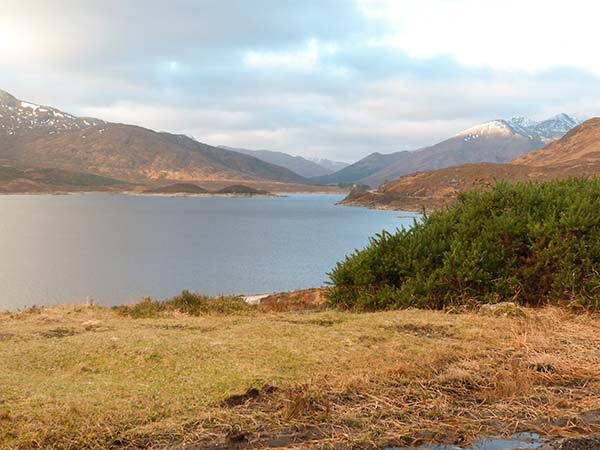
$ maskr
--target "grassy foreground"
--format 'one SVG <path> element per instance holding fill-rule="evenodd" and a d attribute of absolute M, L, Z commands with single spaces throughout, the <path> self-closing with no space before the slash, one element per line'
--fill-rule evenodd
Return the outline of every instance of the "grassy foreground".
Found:
<path fill-rule="evenodd" d="M 600 322 L 594 315 L 574 315 L 559 309 L 526 310 L 525 317 L 498 317 L 469 313 L 453 315 L 437 311 L 412 310 L 360 313 L 336 311 L 268 312 L 255 310 L 194 316 L 171 311 L 156 318 L 132 318 L 115 310 L 94 306 L 63 306 L 0 314 L 0 449 L 159 448 L 184 448 L 191 449 L 243 447 L 356 448 L 427 441 L 466 442 L 477 436 L 526 430 L 558 435 L 600 432 Z"/>

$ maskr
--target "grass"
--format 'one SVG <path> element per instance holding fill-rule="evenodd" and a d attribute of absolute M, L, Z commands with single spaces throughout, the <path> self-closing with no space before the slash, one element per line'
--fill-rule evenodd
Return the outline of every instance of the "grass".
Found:
<path fill-rule="evenodd" d="M 254 309 L 247 304 L 241 296 L 222 296 L 214 298 L 184 290 L 181 294 L 170 299 L 166 300 L 155 300 L 147 298 L 140 302 L 128 305 L 117 306 L 112 309 L 123 315 L 135 318 L 153 318 L 160 317 L 166 314 L 179 313 L 194 316 L 198 316 L 206 314 L 229 314 L 246 312 Z"/>
<path fill-rule="evenodd" d="M 454 442 L 470 441 L 474 436 L 523 430 L 563 435 L 600 432 L 600 417 L 589 412 L 600 408 L 600 321 L 590 314 L 574 315 L 559 309 L 526 310 L 525 317 L 490 317 L 472 313 L 452 315 L 438 311 L 412 310 L 359 313 L 326 310 L 314 312 L 211 311 L 194 317 L 173 308 L 147 318 L 133 318 L 122 310 L 91 306 L 63 306 L 0 314 L 0 449 L 161 448 L 196 443 L 196 449 L 215 448 L 215 441 L 225 446 L 235 441 L 253 447 L 295 447 L 365 448 L 387 444 L 405 444 L 428 440 Z"/>
<path fill-rule="evenodd" d="M 92 174 L 49 168 L 20 167 L 0 165 L 0 181 L 9 181 L 19 179 L 26 179 L 51 185 L 87 187 L 121 185 L 129 184 L 123 181 Z"/>

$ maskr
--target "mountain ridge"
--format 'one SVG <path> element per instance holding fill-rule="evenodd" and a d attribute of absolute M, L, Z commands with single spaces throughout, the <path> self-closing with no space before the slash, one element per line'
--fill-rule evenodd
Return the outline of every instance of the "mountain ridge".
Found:
<path fill-rule="evenodd" d="M 310 179 L 315 182 L 325 183 L 350 182 L 369 185 L 375 187 L 387 181 L 409 173 L 426 170 L 434 170 L 466 163 L 489 162 L 503 163 L 530 151 L 538 149 L 555 140 L 557 135 L 563 135 L 579 121 L 563 113 L 540 122 L 534 121 L 521 116 L 515 116 L 509 119 L 497 119 L 479 124 L 461 131 L 447 139 L 436 144 L 412 151 L 403 151 L 387 154 L 373 153 L 342 170 L 331 175 Z"/>
<path fill-rule="evenodd" d="M 294 172 L 303 177 L 308 178 L 325 175 L 333 173 L 334 172 L 310 160 L 298 155 L 293 155 L 283 152 L 268 150 L 254 150 L 242 148 L 220 145 L 217 147 L 248 155 L 253 156 L 266 162 L 284 167 Z"/>
<path fill-rule="evenodd" d="M 99 119 L 87 117 L 78 117 L 62 111 L 54 107 L 41 105 L 27 101 L 20 100 L 6 91 L 0 90 L 0 131 L 9 135 L 19 134 L 33 130 L 40 131 L 56 132 L 77 129 L 83 129 L 107 123 Z"/>
<path fill-rule="evenodd" d="M 419 210 L 423 207 L 434 208 L 453 202 L 459 193 L 478 188 L 485 188 L 491 186 L 500 180 L 521 181 L 541 181 L 556 178 L 563 178 L 571 176 L 600 176 L 600 118 L 593 118 L 578 125 L 561 138 L 541 149 L 524 154 L 504 164 L 487 162 L 466 164 L 437 170 L 416 172 L 402 176 L 381 186 L 378 190 L 371 192 L 353 192 L 341 204 L 365 206 L 388 209 Z"/>
<path fill-rule="evenodd" d="M 271 164 L 254 157 L 204 144 L 182 135 L 156 131 L 134 125 L 112 123 L 98 119 L 78 117 L 49 106 L 43 106 L 20 100 L 5 91 L 0 91 L 0 162 L 7 164 L 53 168 L 113 177 L 129 182 L 138 183 L 165 181 L 263 181 L 306 184 L 307 179 L 285 168 Z"/>

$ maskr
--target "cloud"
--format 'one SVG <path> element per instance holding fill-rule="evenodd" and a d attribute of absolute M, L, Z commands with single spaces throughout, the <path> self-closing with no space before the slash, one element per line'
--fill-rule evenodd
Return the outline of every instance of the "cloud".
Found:
<path fill-rule="evenodd" d="M 434 0 L 396 2 L 361 0 L 354 3 L 347 0 L 200 0 L 143 0 L 76 1 L 5 0 L 0 18 L 0 87 L 22 98 L 59 107 L 67 111 L 191 135 L 205 142 L 252 148 L 265 148 L 352 161 L 374 151 L 388 152 L 430 145 L 478 122 L 518 114 L 540 118 L 563 111 L 585 117 L 599 113 L 600 80 L 593 62 L 586 64 L 582 49 L 566 52 L 575 43 L 559 33 L 540 35 L 545 17 L 552 25 L 560 13 L 527 5 L 519 11 L 537 16 L 536 21 L 522 19 L 514 3 L 510 14 L 492 2 L 442 2 Z M 540 38 L 525 40 L 525 35 L 535 31 Z"/>
<path fill-rule="evenodd" d="M 600 74 L 600 60 L 591 57 L 595 44 L 600 38 L 600 30 L 596 24 L 600 9 L 600 4 L 586 0 L 571 0 L 568 4 L 561 0 L 508 0 L 498 1 L 464 0 L 409 0 L 400 2 L 393 0 L 360 0 L 360 5 L 365 15 L 385 21 L 392 31 L 378 42 L 408 51 L 411 56 L 425 58 L 444 53 L 454 54 L 461 63 L 473 65 L 485 65 L 500 69 L 542 70 L 560 63 Z"/>

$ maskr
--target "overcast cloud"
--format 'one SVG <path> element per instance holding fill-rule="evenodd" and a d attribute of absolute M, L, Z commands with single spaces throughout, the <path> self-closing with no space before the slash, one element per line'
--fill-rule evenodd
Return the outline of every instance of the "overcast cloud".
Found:
<path fill-rule="evenodd" d="M 0 15 L 0 87 L 23 99 L 56 106 L 70 112 L 192 135 L 203 142 L 251 148 L 263 148 L 350 161 L 376 151 L 386 153 L 432 144 L 478 122 L 519 114 L 539 119 L 562 112 L 586 118 L 600 114 L 600 63 L 595 50 L 600 34 L 594 23 L 600 11 L 593 1 L 573 0 L 567 4 L 558 1 L 416 0 L 102 0 L 2 0 Z"/>

